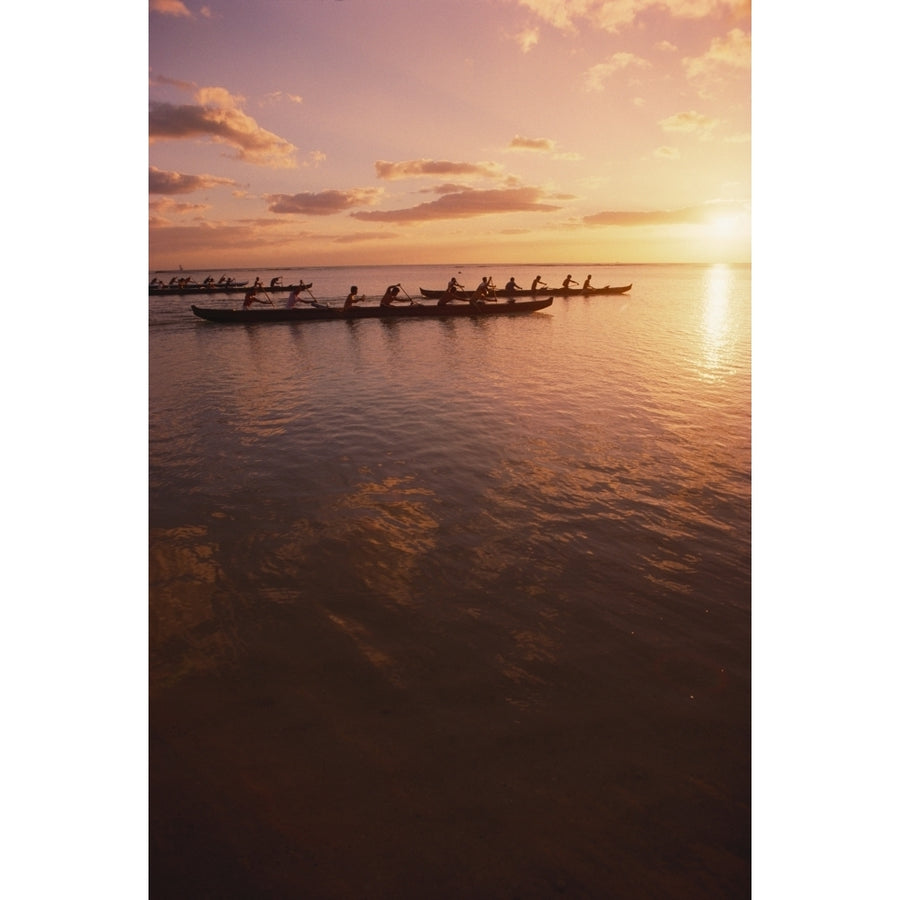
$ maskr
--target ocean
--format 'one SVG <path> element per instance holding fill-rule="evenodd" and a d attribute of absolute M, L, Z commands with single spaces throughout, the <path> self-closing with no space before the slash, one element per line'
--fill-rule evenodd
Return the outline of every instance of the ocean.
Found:
<path fill-rule="evenodd" d="M 375 302 L 393 282 L 410 298 L 455 276 L 468 288 L 489 274 L 497 285 L 591 277 L 594 286 L 633 284 L 625 295 L 557 298 L 546 311 L 518 317 L 217 326 L 191 315 L 191 297 L 149 297 L 150 896 L 288 898 L 737 898 L 750 896 L 751 582 L 751 272 L 749 266 L 573 265 L 434 266 L 151 272 L 150 277 L 311 280 L 311 297 L 340 304 L 352 284 Z M 203 305 L 240 306 L 240 294 L 203 299 Z"/>

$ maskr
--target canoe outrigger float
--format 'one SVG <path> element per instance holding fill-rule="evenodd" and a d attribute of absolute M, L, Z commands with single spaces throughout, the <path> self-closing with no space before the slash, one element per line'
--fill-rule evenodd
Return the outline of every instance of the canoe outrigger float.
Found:
<path fill-rule="evenodd" d="M 307 307 L 280 308 L 270 307 L 239 309 L 211 308 L 191 305 L 192 312 L 198 317 L 212 322 L 223 323 L 307 322 L 324 320 L 389 319 L 473 317 L 525 314 L 548 308 L 553 302 L 553 297 L 521 301 L 514 299 L 494 302 L 474 303 L 419 304 L 414 302 L 405 306 L 355 306 L 350 308 L 315 305 Z"/>

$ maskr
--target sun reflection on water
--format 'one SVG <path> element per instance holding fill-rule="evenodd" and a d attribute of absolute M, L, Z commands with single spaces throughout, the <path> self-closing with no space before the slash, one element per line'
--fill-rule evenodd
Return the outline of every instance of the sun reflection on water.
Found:
<path fill-rule="evenodd" d="M 702 358 L 699 362 L 701 376 L 709 380 L 716 380 L 726 373 L 729 339 L 733 324 L 732 299 L 734 275 L 730 267 L 726 265 L 716 265 L 709 269 L 706 276 L 703 304 L 702 333 Z"/>

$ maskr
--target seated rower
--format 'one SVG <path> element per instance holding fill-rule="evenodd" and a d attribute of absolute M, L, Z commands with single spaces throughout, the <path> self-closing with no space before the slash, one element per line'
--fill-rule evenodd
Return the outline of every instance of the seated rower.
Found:
<path fill-rule="evenodd" d="M 453 300 L 458 292 L 463 287 L 458 282 L 456 278 L 452 277 L 448 283 L 445 294 L 438 300 L 438 305 L 445 305 Z"/>
<path fill-rule="evenodd" d="M 350 291 L 344 303 L 344 310 L 352 309 L 353 305 L 366 299 L 366 295 L 358 295 L 358 287 L 354 285 L 350 287 Z"/>
<path fill-rule="evenodd" d="M 398 299 L 398 295 L 400 290 L 399 285 L 390 285 L 386 291 L 380 302 L 380 306 L 384 307 L 389 306 Z"/>
<path fill-rule="evenodd" d="M 584 290 L 588 290 L 592 289 L 591 280 L 592 276 L 588 275 L 585 281 L 582 286 Z"/>
<path fill-rule="evenodd" d="M 256 288 L 250 288 L 245 295 L 242 308 L 247 309 L 255 302 L 260 303 L 265 302 L 257 297 L 257 292 Z"/>
<path fill-rule="evenodd" d="M 270 289 L 274 289 L 276 287 L 282 286 L 282 276 L 271 278 L 270 283 Z"/>
<path fill-rule="evenodd" d="M 496 296 L 490 296 L 494 289 L 492 281 L 487 277 L 483 277 L 482 281 L 476 289 L 471 298 L 469 303 L 476 304 L 482 304 L 488 301 L 496 301 Z"/>
<path fill-rule="evenodd" d="M 562 287 L 564 290 L 569 289 L 573 283 L 576 287 L 578 284 L 578 282 L 574 281 L 569 273 L 566 277 L 563 282 Z"/>
<path fill-rule="evenodd" d="M 531 287 L 532 292 L 536 292 L 540 286 L 547 287 L 546 283 L 541 280 L 541 276 L 537 274 L 537 276 L 533 281 Z"/>
<path fill-rule="evenodd" d="M 505 287 L 505 290 L 510 293 L 517 289 L 522 290 L 523 288 L 516 283 L 515 278 L 511 276 Z"/>

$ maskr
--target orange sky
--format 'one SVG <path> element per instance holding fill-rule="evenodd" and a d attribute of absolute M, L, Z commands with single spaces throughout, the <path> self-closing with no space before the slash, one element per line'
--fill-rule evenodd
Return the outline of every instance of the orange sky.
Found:
<path fill-rule="evenodd" d="M 750 258 L 750 15 L 746 0 L 299 0 L 226 0 L 204 4 L 169 0 L 151 0 L 149 26 L 150 98 L 150 268 L 473 262 L 748 262 Z"/>

